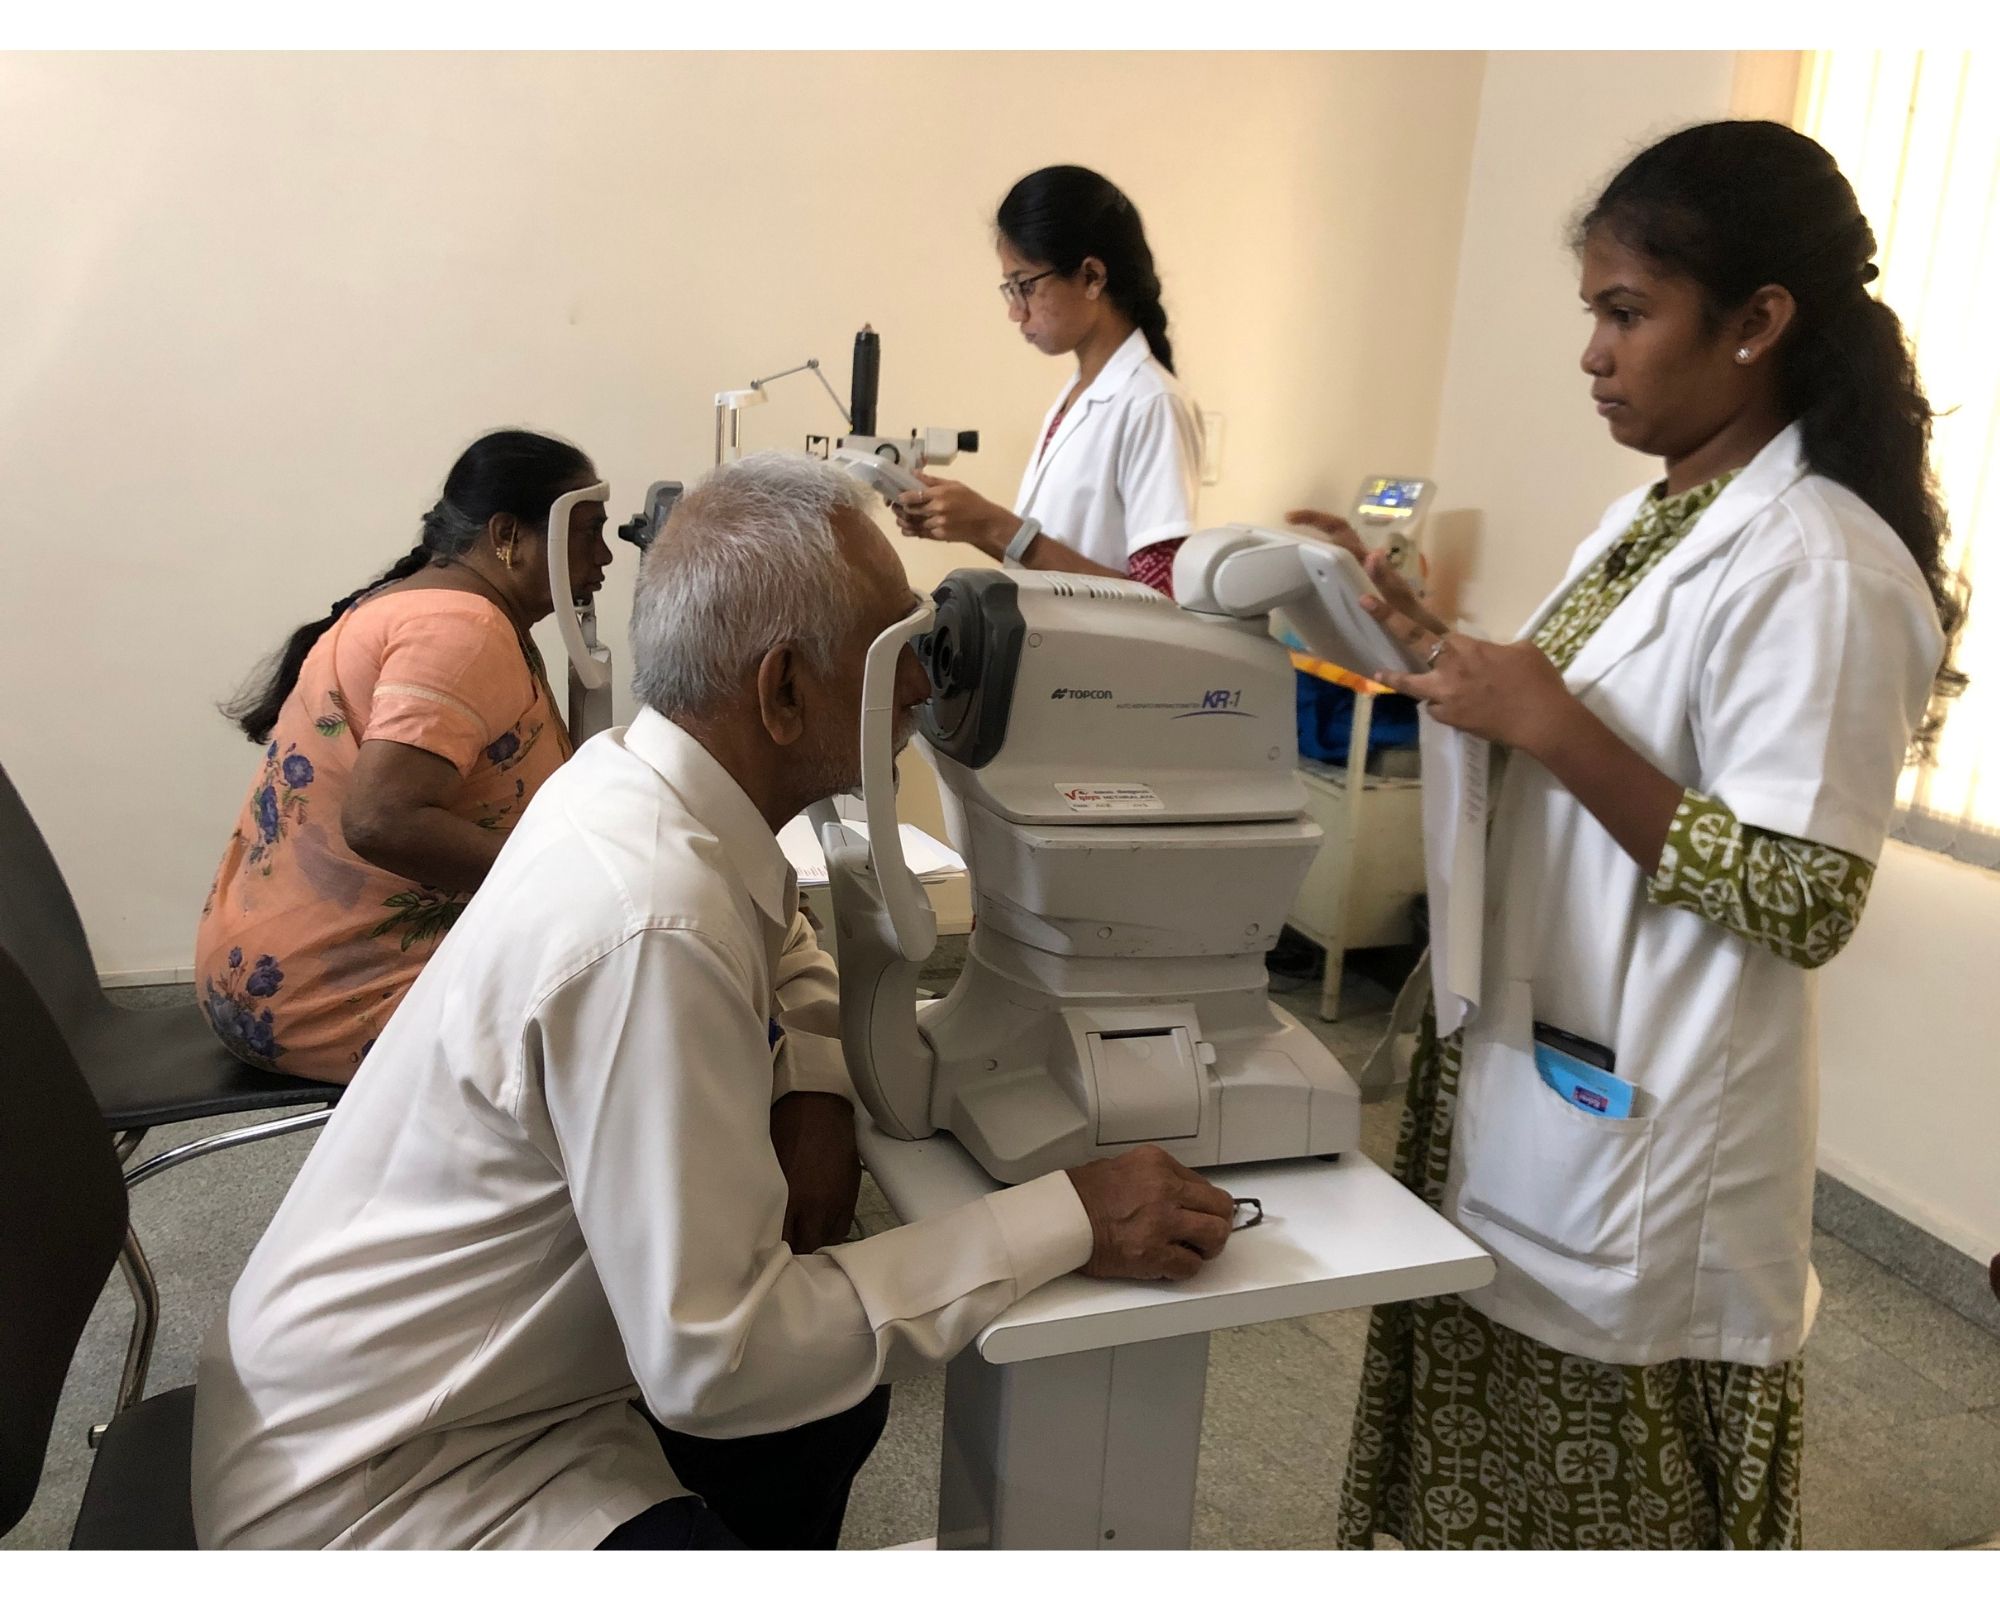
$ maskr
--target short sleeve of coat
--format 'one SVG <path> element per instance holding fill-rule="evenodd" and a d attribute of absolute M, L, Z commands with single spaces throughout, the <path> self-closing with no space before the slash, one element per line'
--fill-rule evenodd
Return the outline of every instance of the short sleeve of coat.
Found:
<path fill-rule="evenodd" d="M 1201 433 L 1193 408 L 1183 396 L 1168 390 L 1130 408 L 1119 442 L 1117 482 L 1122 504 L 1128 556 L 1163 540 L 1187 537 L 1197 530 L 1195 518 L 1200 476 Z"/>
<path fill-rule="evenodd" d="M 1803 558 L 1757 575 L 1719 600 L 1705 625 L 1695 672 L 1695 724 L 1703 791 L 1721 800 L 1744 824 L 1833 847 L 1872 862 L 1880 858 L 1911 736 L 1924 711 L 1942 648 L 1934 606 L 1916 578 L 1842 559 Z"/>

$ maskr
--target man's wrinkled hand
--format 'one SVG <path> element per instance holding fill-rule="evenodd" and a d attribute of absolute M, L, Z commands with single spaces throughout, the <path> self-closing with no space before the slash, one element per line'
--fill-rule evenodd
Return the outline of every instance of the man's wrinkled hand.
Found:
<path fill-rule="evenodd" d="M 1070 1169 L 1067 1173 L 1088 1215 L 1093 1235 L 1092 1255 L 1083 1270 L 1089 1276 L 1146 1280 L 1187 1278 L 1225 1248 L 1233 1224 L 1233 1198 L 1159 1148 L 1149 1145 Z"/>
<path fill-rule="evenodd" d="M 806 1254 L 846 1240 L 853 1222 L 861 1174 L 852 1105 L 840 1095 L 802 1091 L 785 1094 L 773 1104 L 770 1115 L 771 1141 L 787 1183 L 788 1195 L 784 1223 L 784 1240 L 796 1254 Z"/>

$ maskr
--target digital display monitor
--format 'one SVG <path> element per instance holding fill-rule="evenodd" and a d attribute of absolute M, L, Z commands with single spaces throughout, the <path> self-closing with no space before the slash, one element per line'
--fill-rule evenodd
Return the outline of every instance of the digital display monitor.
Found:
<path fill-rule="evenodd" d="M 1412 516 L 1426 486 L 1425 481 L 1391 478 L 1376 478 L 1368 481 L 1364 487 L 1358 509 L 1373 518 L 1383 520 L 1401 520 Z"/>

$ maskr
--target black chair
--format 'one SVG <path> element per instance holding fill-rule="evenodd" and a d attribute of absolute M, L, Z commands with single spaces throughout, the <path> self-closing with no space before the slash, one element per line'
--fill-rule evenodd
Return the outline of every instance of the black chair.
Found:
<path fill-rule="evenodd" d="M 8 1112 L 0 1118 L 0 1372 L 0 1534 L 12 1529 L 27 1512 L 38 1487 L 61 1391 L 77 1345 L 128 1227 L 128 1196 L 117 1159 L 104 1136 L 103 1116 L 57 1024 L 16 962 L 0 952 L 0 1071 Z M 194 1389 L 182 1388 L 146 1401 L 116 1416 L 101 1436 L 71 1542 L 73 1549 L 194 1549 L 190 1472 Z"/>
<path fill-rule="evenodd" d="M 100 1126 L 113 1134 L 116 1161 L 123 1167 L 150 1129 L 214 1116 L 309 1106 L 319 1109 L 200 1139 L 153 1156 L 124 1172 L 128 1188 L 198 1156 L 323 1124 L 340 1095 L 341 1086 L 253 1068 L 224 1050 L 197 1007 L 141 1011 L 116 1005 L 102 990 L 81 921 L 58 864 L 7 774 L 0 766 L 0 948 L 16 962 L 63 1036 L 101 1113 Z M 143 1250 L 128 1223 L 120 1260 L 137 1307 L 117 1409 L 122 1413 L 142 1398 L 159 1316 L 157 1288 Z M 15 1026 L 11 1012 L 0 1006 L 0 1031 Z"/>

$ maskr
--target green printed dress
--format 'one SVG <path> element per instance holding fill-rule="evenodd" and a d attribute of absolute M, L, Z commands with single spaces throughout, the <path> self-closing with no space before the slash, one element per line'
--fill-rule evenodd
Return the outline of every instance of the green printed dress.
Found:
<path fill-rule="evenodd" d="M 1625 1367 L 1570 1355 L 1493 1321 L 1451 1296 L 1379 1307 L 1372 1318 L 1340 1509 L 1339 1544 L 1368 1549 L 1380 1533 L 1412 1548 L 1796 1548 L 1800 1542 L 1803 1358 L 1766 1368 L 1694 1359 Z M 1742 825 L 1722 803 L 1689 790 L 1677 812 L 1647 896 L 1706 918 L 1805 968 L 1823 964 L 1851 937 L 1873 876 L 1870 864 L 1832 848 Z M 1565 668 L 1616 607 L 1667 554 L 1726 486 L 1732 474 L 1670 498 L 1656 488 L 1626 531 L 1575 585 L 1534 636 L 1558 668 Z M 1435 1207 L 1445 1191 L 1461 1064 L 1461 1037 L 1440 1038 L 1427 1010 L 1413 1061 L 1395 1166 L 1399 1179 Z"/>

